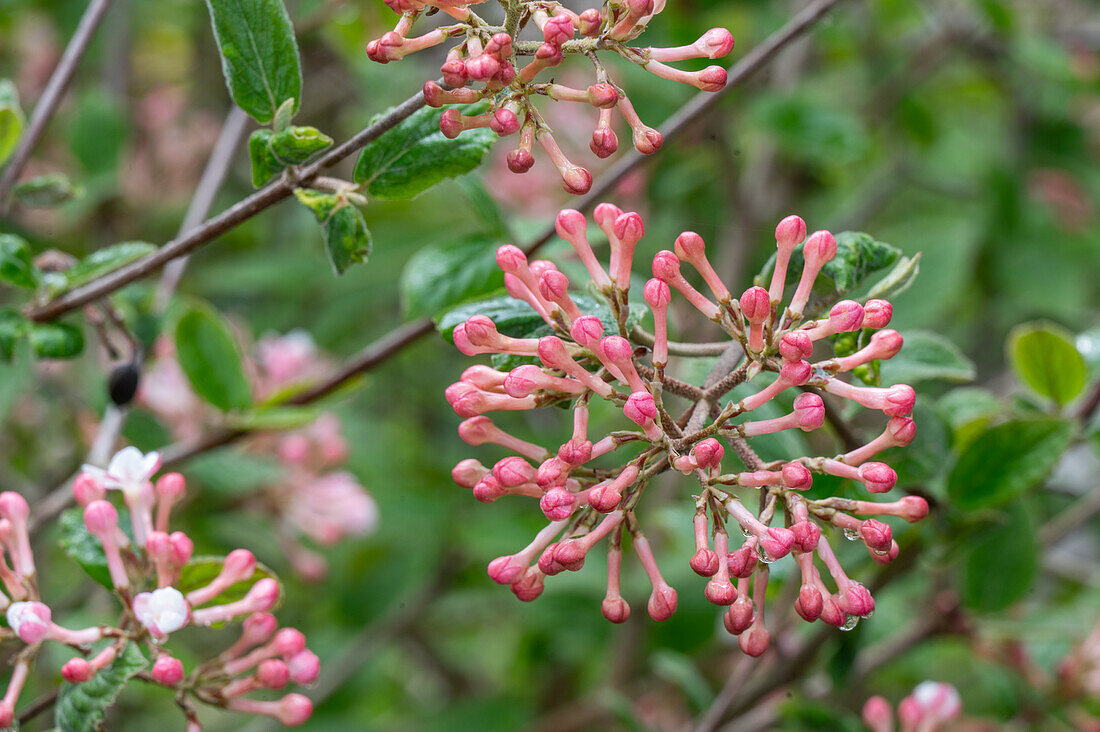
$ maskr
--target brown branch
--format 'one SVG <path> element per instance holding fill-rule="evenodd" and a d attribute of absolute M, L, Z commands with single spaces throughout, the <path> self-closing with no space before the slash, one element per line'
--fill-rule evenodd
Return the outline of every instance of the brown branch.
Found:
<path fill-rule="evenodd" d="M 28 126 L 2 173 L 0 177 L 0 216 L 6 216 L 10 207 L 9 194 L 24 168 L 68 88 L 78 65 L 85 53 L 91 40 L 112 0 L 92 0 L 85 11 L 70 41 L 36 105 Z"/>

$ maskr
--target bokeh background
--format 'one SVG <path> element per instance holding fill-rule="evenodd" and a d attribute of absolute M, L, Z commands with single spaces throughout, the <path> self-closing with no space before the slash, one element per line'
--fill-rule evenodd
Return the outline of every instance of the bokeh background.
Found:
<path fill-rule="evenodd" d="M 324 549 L 330 573 L 316 584 L 297 578 L 273 537 L 270 520 L 241 508 L 278 468 L 272 457 L 236 446 L 214 451 L 182 467 L 197 489 L 180 520 L 206 551 L 248 546 L 289 583 L 283 618 L 301 627 L 324 663 L 311 730 L 482 730 L 689 729 L 720 701 L 729 729 L 857 729 L 861 703 L 874 692 L 896 701 L 924 679 L 954 682 L 970 717 L 1020 729 L 1065 729 L 1067 698 L 1022 669 L 1021 655 L 1049 674 L 1100 618 L 1100 519 L 1051 533 L 1048 521 L 1100 488 L 1100 446 L 1085 390 L 1061 407 L 1026 387 L 1008 364 L 1005 342 L 1014 326 L 1039 321 L 1056 324 L 1083 356 L 1093 385 L 1100 369 L 1100 9 L 1088 0 L 854 0 L 842 3 L 810 32 L 624 181 L 609 199 L 646 217 L 645 253 L 668 247 L 684 228 L 703 234 L 726 281 L 746 286 L 773 250 L 772 228 L 787 213 L 800 213 L 813 229 L 861 230 L 921 258 L 919 278 L 895 303 L 894 328 L 935 332 L 952 345 L 917 379 L 919 439 L 892 459 L 904 488 L 932 500 L 931 517 L 903 532 L 903 556 L 877 596 L 877 615 L 847 634 L 789 622 L 794 612 L 773 602 L 769 617 L 789 624 L 775 651 L 748 668 L 689 568 L 691 487 L 676 479 L 656 484 L 641 508 L 669 581 L 680 590 L 680 611 L 659 626 L 644 615 L 645 579 L 633 566 L 625 584 L 636 613 L 621 627 L 602 619 L 603 561 L 551 579 L 541 599 L 526 605 L 485 577 L 486 562 L 524 546 L 542 518 L 527 501 L 477 502 L 449 479 L 453 463 L 472 454 L 487 462 L 499 456 L 461 443 L 442 391 L 470 363 L 438 335 L 423 337 L 324 405 L 339 416 L 352 449 L 346 466 L 376 499 L 380 520 L 374 533 Z M 9 224 L 39 251 L 54 248 L 80 256 L 116 241 L 172 239 L 229 106 L 205 7 L 195 0 L 117 0 L 32 164 L 33 172 L 63 171 L 86 189 L 84 197 L 57 210 L 24 213 Z M 479 171 L 405 202 L 371 201 L 364 212 L 375 241 L 371 260 L 335 278 L 310 212 L 291 201 L 275 207 L 198 251 L 181 285 L 179 297 L 208 299 L 233 321 L 246 345 L 262 335 L 304 329 L 334 362 L 414 316 L 403 293 L 407 264 L 423 249 L 462 240 L 528 242 L 568 200 L 545 159 L 523 178 L 506 172 L 502 141 Z M 300 120 L 343 140 L 436 75 L 442 50 L 382 66 L 368 61 L 362 48 L 394 23 L 393 12 L 375 0 L 303 0 L 289 3 L 299 34 L 306 84 Z M 109 360 L 92 344 L 76 364 L 0 364 L 0 485 L 41 496 L 79 464 L 103 405 Z M 1034 458 L 1046 467 L 1007 503 L 965 511 L 950 504 L 945 488 L 960 454 L 998 423 L 1040 416 L 1076 424 L 1072 439 Z M 85 6 L 74 0 L 0 0 L 0 78 L 11 78 L 30 110 Z M 735 60 L 784 23 L 801 2 L 673 1 L 642 39 L 653 46 L 689 43 L 710 26 L 732 29 Z M 57 617 L 97 619 L 113 606 L 43 535 L 39 565 Z M 136 683 L 123 696 L 108 728 L 141 731 L 182 725 L 169 695 Z M 620 64 L 621 81 L 644 119 L 655 127 L 695 92 Z M 549 113 L 563 143 L 585 165 L 594 113 L 570 108 Z M 146 450 L 172 443 L 171 427 L 139 407 L 129 417 L 124 436 Z M 218 211 L 251 192 L 247 156 L 241 149 L 215 207 Z M 548 439 L 568 432 L 563 413 L 511 418 L 516 431 Z M 209 729 L 240 729 L 240 718 L 208 712 Z M 33 683 L 47 689 L 60 665 L 46 659 Z M 119 296 L 123 302 L 147 298 L 151 285 L 138 283 Z M 868 580 L 876 570 L 858 551 L 849 562 Z M 736 695 L 786 672 L 764 695 Z M 733 672 L 746 680 L 729 699 L 720 695 Z M 557 239 L 543 251 L 550 258 L 568 253 Z M 990 451 L 989 469 L 1010 455 Z M 48 729 L 48 714 L 26 729 Z"/>

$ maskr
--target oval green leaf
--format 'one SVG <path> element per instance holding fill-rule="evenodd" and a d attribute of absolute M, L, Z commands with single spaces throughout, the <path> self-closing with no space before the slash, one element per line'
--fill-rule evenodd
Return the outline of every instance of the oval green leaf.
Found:
<path fill-rule="evenodd" d="M 1008 340 L 1008 356 L 1014 372 L 1021 381 L 1038 394 L 1048 398 L 1061 406 L 1070 402 L 1080 393 L 1086 384 L 1087 370 L 1084 359 L 1074 344 L 1072 335 L 1058 326 L 1048 323 L 1029 323 L 1017 327 L 1010 334 Z"/>
<path fill-rule="evenodd" d="M 237 346 L 229 327 L 221 316 L 207 306 L 192 306 L 178 321 L 175 333 L 175 340 L 179 362 L 196 393 L 213 405 L 224 411 L 245 409 L 250 406 L 252 399 L 251 389 L 245 376 Z"/>

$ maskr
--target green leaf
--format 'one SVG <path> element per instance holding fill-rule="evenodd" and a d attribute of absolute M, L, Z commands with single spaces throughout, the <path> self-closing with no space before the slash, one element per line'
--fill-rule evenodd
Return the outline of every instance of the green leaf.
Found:
<path fill-rule="evenodd" d="M 293 99 L 292 111 L 298 110 L 301 91 L 301 72 L 298 48 L 291 21 L 282 0 L 205 0 L 211 15 L 213 32 L 221 55 L 223 71 L 230 95 L 238 106 L 262 124 L 271 122 L 282 104 L 288 99 Z"/>
<path fill-rule="evenodd" d="M 175 340 L 179 363 L 196 393 L 210 403 L 224 411 L 247 409 L 252 403 L 251 389 L 245 375 L 236 342 L 228 325 L 220 315 L 208 306 L 195 305 L 180 317 L 176 325 Z"/>
<path fill-rule="evenodd" d="M 314 127 L 308 126 L 292 126 L 274 134 L 270 141 L 270 147 L 276 159 L 287 165 L 300 165 L 318 152 L 327 148 L 333 144 L 333 139 Z"/>
<path fill-rule="evenodd" d="M 55 722 L 60 732 L 96 732 L 100 730 L 107 710 L 115 701 L 130 679 L 146 668 L 148 662 L 135 644 L 128 643 L 112 662 L 87 681 L 79 684 L 62 683 L 55 710 Z"/>
<path fill-rule="evenodd" d="M 12 195 L 24 206 L 30 208 L 53 208 L 83 196 L 84 190 L 81 186 L 72 184 L 68 177 L 62 173 L 56 172 L 34 178 L 20 183 L 13 188 Z"/>
<path fill-rule="evenodd" d="M 979 436 L 963 451 L 948 478 L 947 491 L 950 500 L 962 510 L 992 507 L 1003 503 L 1038 483 L 1053 468 L 1072 439 L 1075 430 L 1073 422 L 1052 419 L 1014 420 L 997 426 Z"/>
<path fill-rule="evenodd" d="M 372 249 L 372 240 L 361 211 L 341 195 L 298 188 L 295 193 L 299 201 L 311 209 L 321 226 L 329 257 L 336 273 L 341 274 L 353 264 L 367 261 Z"/>
<path fill-rule="evenodd" d="M 59 359 L 66 359 L 75 357 L 82 352 L 84 345 L 83 331 L 78 327 L 64 323 L 43 323 L 32 325 L 29 332 L 29 339 L 35 354 L 38 358 Z"/>
<path fill-rule="evenodd" d="M 1008 506 L 997 523 L 983 526 L 966 546 L 966 555 L 963 570 L 963 601 L 966 607 L 981 612 L 995 612 L 1003 610 L 1025 596 L 1034 583 L 1040 551 L 1027 507 L 1023 502 L 1016 502 Z"/>
<path fill-rule="evenodd" d="M 90 174 L 112 174 L 117 170 L 121 154 L 129 132 L 129 121 L 120 101 L 106 91 L 96 89 L 84 93 L 77 101 L 68 129 L 67 137 L 71 150 L 86 172 Z"/>
<path fill-rule="evenodd" d="M 273 134 L 271 130 L 265 128 L 255 130 L 250 136 L 248 146 L 251 165 L 253 187 L 259 188 L 284 168 L 275 157 L 270 147 L 270 141 Z"/>
<path fill-rule="evenodd" d="M 45 283 L 50 296 L 55 296 L 65 291 L 85 284 L 147 255 L 156 250 L 156 246 L 146 242 L 121 242 L 95 251 L 62 273 L 52 273 Z"/>
<path fill-rule="evenodd" d="M 9 79 L 0 79 L 0 167 L 4 164 L 15 148 L 21 135 L 25 122 L 25 118 L 19 102 L 17 89 Z"/>
<path fill-rule="evenodd" d="M 13 234 L 0 233 L 0 281 L 24 288 L 32 289 L 38 286 L 41 274 L 33 262 L 33 256 L 27 242 L 20 237 Z"/>
<path fill-rule="evenodd" d="M 1083 389 L 1086 383 L 1087 371 L 1084 359 L 1075 346 L 1072 335 L 1058 326 L 1048 323 L 1029 323 L 1016 327 L 1010 334 L 1008 340 L 1008 358 L 1017 377 L 1039 395 L 1046 397 L 1063 406 L 1073 400 Z"/>
<path fill-rule="evenodd" d="M 428 245 L 411 257 L 403 270 L 399 287 L 402 306 L 408 317 L 435 316 L 447 309 L 503 288 L 503 273 L 496 263 L 496 251 L 501 241 L 483 236 L 472 236 L 460 240 Z"/>
<path fill-rule="evenodd" d="M 880 280 L 869 288 L 866 299 L 891 299 L 905 291 L 913 284 L 919 274 L 920 268 L 919 264 L 922 254 L 919 252 L 912 257 L 903 256 L 897 261 L 892 269 Z"/>
<path fill-rule="evenodd" d="M 408 199 L 416 196 L 447 178 L 462 175 L 476 168 L 496 138 L 496 134 L 486 128 L 465 131 L 454 140 L 445 138 L 439 130 L 439 123 L 443 109 L 423 108 L 366 146 L 358 158 L 353 177 L 355 182 L 365 186 L 370 195 L 383 199 Z M 484 111 L 484 105 L 470 105 L 458 108 L 465 114 L 476 114 Z"/>
<path fill-rule="evenodd" d="M 89 577 L 109 590 L 114 590 L 112 584 L 105 554 L 101 544 L 85 527 L 82 509 L 77 508 L 64 511 L 59 519 L 60 531 L 60 546 L 69 557 L 78 563 Z M 119 509 L 119 526 L 132 540 L 132 529 L 128 510 Z"/>
<path fill-rule="evenodd" d="M 31 324 L 16 310 L 12 308 L 0 309 L 0 358 L 5 362 L 11 362 L 19 342 L 27 333 Z"/>
<path fill-rule="evenodd" d="M 243 413 L 235 414 L 227 418 L 226 423 L 229 428 L 253 431 L 263 430 L 268 431 L 279 431 L 300 428 L 312 423 L 321 415 L 320 410 L 303 406 L 272 407 L 247 411 Z"/>
<path fill-rule="evenodd" d="M 943 380 L 957 382 L 970 382 L 976 377 L 976 366 L 953 343 L 938 334 L 927 331 L 908 331 L 903 333 L 904 343 L 901 351 L 892 358 L 881 362 L 881 371 L 884 383 L 891 384 L 903 383 L 908 384 L 928 380 Z"/>
<path fill-rule="evenodd" d="M 815 284 L 813 299 L 818 302 L 831 302 L 857 289 L 871 274 L 899 262 L 901 258 L 901 251 L 888 244 L 878 241 L 866 233 L 845 231 L 836 234 L 837 255 L 824 265 L 820 273 L 832 281 L 831 286 L 819 277 Z M 793 253 L 787 270 L 786 284 L 788 293 L 798 283 L 804 266 L 803 245 L 799 245 Z M 768 287 L 775 261 L 774 253 L 754 280 L 756 284 Z"/>
<path fill-rule="evenodd" d="M 179 579 L 175 586 L 185 596 L 192 591 L 206 586 L 219 574 L 224 564 L 225 557 L 211 556 L 194 557 L 181 571 Z M 278 579 L 277 575 L 264 564 L 257 562 L 255 573 L 248 579 L 234 584 L 205 604 L 206 606 L 223 604 L 242 600 L 255 582 L 267 578 Z M 283 586 L 280 581 L 280 596 L 276 603 L 276 608 L 282 601 Z"/>

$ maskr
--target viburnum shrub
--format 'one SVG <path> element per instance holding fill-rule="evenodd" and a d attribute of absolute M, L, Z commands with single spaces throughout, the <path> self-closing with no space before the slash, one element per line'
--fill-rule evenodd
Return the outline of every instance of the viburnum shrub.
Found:
<path fill-rule="evenodd" d="M 589 105 L 599 113 L 589 146 L 594 155 L 605 159 L 616 152 L 620 143 L 613 126 L 615 109 L 629 127 L 635 149 L 647 156 L 662 148 L 662 133 L 642 122 L 625 92 L 616 84 L 601 57 L 611 52 L 655 75 L 713 92 L 725 87 L 728 72 L 716 64 L 694 72 L 674 68 L 667 63 L 703 58 L 716 59 L 728 55 L 735 43 L 729 30 L 712 28 L 690 45 L 667 48 L 629 46 L 664 8 L 665 0 L 613 0 L 578 13 L 557 2 L 542 0 L 512 0 L 500 3 L 505 12 L 502 25 L 493 25 L 471 9 L 485 0 L 384 0 L 401 17 L 394 29 L 367 44 L 367 54 L 374 62 L 387 63 L 452 40 L 456 41 L 440 70 L 445 87 L 432 80 L 424 84 L 424 98 L 431 107 L 489 102 L 487 110 L 467 115 L 460 107 L 449 107 L 440 117 L 439 130 L 450 139 L 467 130 L 487 127 L 502 137 L 519 133 L 519 146 L 507 155 L 508 167 L 515 173 L 526 173 L 535 163 L 533 148 L 537 140 L 561 175 L 567 193 L 585 194 L 592 186 L 592 174 L 567 158 L 532 100 L 537 97 Z M 594 83 L 583 90 L 555 82 L 552 70 L 561 66 L 568 55 L 583 56 L 593 65 Z M 420 18 L 441 12 L 457 22 L 411 38 L 412 25 Z M 542 40 L 523 40 L 520 35 L 533 24 L 533 36 Z"/>
<path fill-rule="evenodd" d="M 187 719 L 187 730 L 201 730 L 194 701 L 238 712 L 270 716 L 291 727 L 305 722 L 313 712 L 310 699 L 294 692 L 273 700 L 253 697 L 252 693 L 314 683 L 320 671 L 319 658 L 306 647 L 304 635 L 296 628 L 280 627 L 272 611 L 280 600 L 281 587 L 247 549 L 236 549 L 223 558 L 193 557 L 194 542 L 183 532 L 169 530 L 172 508 L 184 498 L 187 483 L 180 473 L 164 473 L 154 481 L 161 464 L 160 455 L 126 447 L 115 455 L 105 469 L 86 465 L 71 489 L 81 507 L 84 534 L 69 536 L 70 552 L 84 563 L 91 574 L 97 566 L 122 608 L 116 621 L 74 630 L 55 624 L 50 606 L 40 597 L 28 530 L 29 505 L 17 492 L 0 492 L 0 542 L 8 561 L 0 561 L 0 605 L 11 633 L 26 645 L 15 656 L 14 669 L 0 707 L 0 727 L 12 726 L 16 703 L 44 641 L 52 641 L 69 646 L 78 654 L 60 667 L 61 676 L 71 685 L 59 702 L 58 719 L 68 729 L 74 724 L 70 716 L 90 713 L 82 706 L 80 685 L 95 683 L 99 674 L 109 677 L 89 695 L 100 698 L 111 684 L 120 688 L 132 676 L 170 688 Z M 236 638 L 219 654 L 188 670 L 169 650 L 169 635 L 189 626 L 203 628 L 243 620 L 238 630 L 217 631 Z M 121 507 L 111 499 L 120 495 Z"/>
<path fill-rule="evenodd" d="M 631 608 L 619 591 L 623 546 L 627 536 L 653 587 L 646 609 L 654 620 L 667 620 L 677 609 L 677 592 L 663 578 L 639 517 L 647 484 L 669 469 L 693 478 L 695 552 L 688 564 L 706 581 L 704 596 L 726 609 L 722 621 L 747 655 L 760 656 L 770 644 L 764 609 L 770 564 L 791 554 L 802 578 L 794 608 L 802 618 L 850 629 L 875 609 L 871 593 L 843 570 L 823 526 L 863 544 L 876 563 L 891 563 L 900 551 L 889 524 L 874 517 L 894 516 L 915 523 L 929 512 L 925 499 L 909 495 L 890 501 L 807 497 L 817 475 L 852 479 L 872 495 L 889 493 L 898 479 L 892 467 L 872 459 L 886 448 L 908 445 L 915 437 L 914 390 L 909 386 L 869 387 L 850 384 L 843 375 L 899 353 L 903 337 L 889 328 L 893 306 L 885 300 L 841 300 L 816 316 L 813 287 L 823 267 L 837 255 L 837 241 L 828 230 L 809 234 L 801 217 L 788 215 L 775 229 L 777 251 L 769 287 L 751 286 L 737 297 L 722 281 L 708 260 L 703 239 L 692 231 L 681 233 L 671 250 L 657 252 L 642 294 L 655 323 L 653 336 L 628 328 L 632 260 L 645 228 L 640 216 L 605 202 L 596 207 L 593 218 L 609 243 L 610 257 L 606 270 L 589 243 L 586 218 L 577 210 L 561 210 L 555 224 L 560 237 L 570 243 L 610 313 L 608 322 L 582 310 L 570 294 L 570 280 L 551 261 L 529 261 L 519 248 L 507 244 L 496 251 L 509 294 L 533 307 L 554 333 L 537 339 L 504 336 L 488 316 L 474 315 L 453 329 L 454 344 L 466 355 L 499 354 L 538 360 L 504 371 L 473 365 L 445 391 L 447 400 L 463 421 L 458 434 L 471 445 L 494 443 L 517 453 L 487 468 L 474 458 L 461 461 L 452 472 L 455 481 L 486 503 L 510 494 L 535 498 L 550 523 L 521 551 L 491 561 L 488 575 L 527 602 L 540 596 L 546 576 L 582 569 L 589 552 L 606 539 L 608 576 L 602 614 L 614 623 L 626 621 Z M 866 444 L 834 456 L 798 456 L 766 463 L 752 448 L 752 438 L 785 430 L 815 431 L 824 425 L 831 397 L 847 400 L 886 417 L 883 433 Z M 710 378 L 698 387 L 665 373 L 671 353 L 692 348 L 669 340 L 669 316 L 673 289 L 729 339 Z M 572 409 L 573 432 L 559 444 L 537 445 L 519 439 L 484 415 L 489 412 L 527 410 L 562 404 Z M 612 403 L 635 428 L 597 436 L 589 431 L 590 403 L 596 398 Z M 829 357 L 821 352 L 831 336 L 873 330 L 865 346 L 848 355 Z M 764 420 L 753 413 L 787 390 L 797 392 L 791 412 Z M 640 452 L 608 469 L 593 462 L 628 445 L 640 445 Z M 669 411 L 668 394 L 686 397 L 694 404 L 680 415 Z M 803 264 L 792 295 L 786 282 L 796 254 Z M 746 397 L 722 401 L 729 391 L 746 383 L 757 389 Z M 711 295 L 704 294 L 687 280 L 686 264 L 696 271 Z"/>

